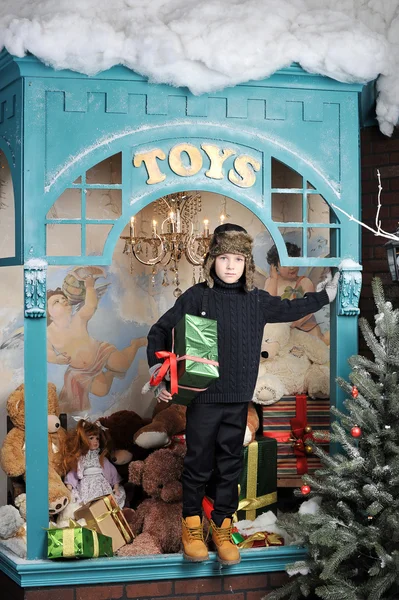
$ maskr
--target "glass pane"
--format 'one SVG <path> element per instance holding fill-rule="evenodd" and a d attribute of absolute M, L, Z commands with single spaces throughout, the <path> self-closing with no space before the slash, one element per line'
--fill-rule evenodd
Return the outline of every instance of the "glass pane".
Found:
<path fill-rule="evenodd" d="M 48 256 L 81 256 L 81 225 L 69 224 L 48 224 L 46 227 L 46 252 Z"/>
<path fill-rule="evenodd" d="M 288 250 L 288 255 L 296 258 L 303 256 L 302 249 L 303 229 L 300 227 L 296 228 L 290 228 L 281 227 L 279 230 L 283 238 L 284 242 L 292 245 L 289 251 Z"/>
<path fill-rule="evenodd" d="M 63 192 L 50 209 L 46 216 L 47 219 L 61 219 L 59 218 L 77 219 L 81 218 L 81 189 L 68 189 Z"/>
<path fill-rule="evenodd" d="M 0 151 L 0 258 L 10 258 L 15 256 L 15 217 L 14 194 L 13 184 L 9 165 L 4 153 Z"/>
<path fill-rule="evenodd" d="M 303 184 L 303 179 L 301 175 L 297 172 L 289 167 L 285 164 L 279 161 L 272 157 L 271 170 L 272 188 L 302 188 Z"/>
<path fill-rule="evenodd" d="M 73 183 L 76 184 L 80 184 L 82 181 L 82 179 L 80 175 Z"/>
<path fill-rule="evenodd" d="M 332 231 L 328 228 L 308 228 L 307 232 L 308 236 L 307 256 L 312 258 L 317 257 L 336 257 L 335 251 L 332 255 L 331 250 L 330 236 Z"/>
<path fill-rule="evenodd" d="M 272 193 L 272 219 L 277 222 L 303 222 L 303 199 L 302 194 L 276 193 Z"/>
<path fill-rule="evenodd" d="M 318 194 L 309 194 L 307 198 L 307 203 L 308 223 L 330 223 L 330 210 L 329 206 L 322 196 Z"/>
<path fill-rule="evenodd" d="M 307 189 L 316 190 L 316 188 L 309 182 L 307 182 Z"/>
<path fill-rule="evenodd" d="M 122 158 L 122 154 L 119 153 L 107 158 L 94 166 L 86 172 L 86 183 L 91 184 L 122 184 L 122 171 L 121 166 Z"/>
<path fill-rule="evenodd" d="M 122 212 L 122 194 L 120 189 L 86 189 L 86 218 L 93 219 L 116 219 L 120 217 Z"/>
<path fill-rule="evenodd" d="M 86 255 L 94 255 L 98 256 L 102 255 L 105 243 L 109 233 L 114 225 L 108 224 L 96 224 L 92 225 L 86 225 Z"/>

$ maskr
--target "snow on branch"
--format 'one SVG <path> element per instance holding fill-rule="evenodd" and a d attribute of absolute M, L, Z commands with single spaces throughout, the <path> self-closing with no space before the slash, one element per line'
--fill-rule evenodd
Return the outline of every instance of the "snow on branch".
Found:
<path fill-rule="evenodd" d="M 379 219 L 380 211 L 382 206 L 381 201 L 381 195 L 382 189 L 380 173 L 377 168 L 378 188 L 378 201 L 377 210 L 375 218 L 375 229 L 358 220 L 352 215 L 351 215 L 335 204 L 331 204 L 331 206 L 347 216 L 349 220 L 357 223 L 363 227 L 374 233 L 375 236 L 383 237 L 390 240 L 399 241 L 399 236 L 395 233 L 391 233 L 384 231 L 381 227 L 381 220 Z"/>

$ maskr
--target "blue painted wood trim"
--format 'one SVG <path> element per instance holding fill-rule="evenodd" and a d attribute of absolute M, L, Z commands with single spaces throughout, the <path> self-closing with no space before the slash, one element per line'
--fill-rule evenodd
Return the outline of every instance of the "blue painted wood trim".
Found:
<path fill-rule="evenodd" d="M 286 565 L 306 558 L 306 550 L 295 546 L 246 550 L 241 552 L 242 561 L 239 565 L 221 568 L 214 552 L 210 552 L 210 560 L 204 563 L 195 564 L 185 561 L 181 554 L 125 558 L 121 557 L 57 561 L 40 560 L 29 561 L 11 557 L 11 553 L 0 552 L 0 569 L 22 587 L 44 587 L 64 585 L 97 584 L 182 579 L 269 572 L 284 571 Z"/>
<path fill-rule="evenodd" d="M 27 530 L 27 555 L 29 559 L 36 559 L 46 555 L 46 533 L 42 527 L 48 523 L 48 446 L 47 423 L 48 408 L 47 399 L 47 371 L 46 338 L 47 318 L 30 318 L 24 317 L 24 371 L 25 393 L 25 421 L 26 463 Z"/>

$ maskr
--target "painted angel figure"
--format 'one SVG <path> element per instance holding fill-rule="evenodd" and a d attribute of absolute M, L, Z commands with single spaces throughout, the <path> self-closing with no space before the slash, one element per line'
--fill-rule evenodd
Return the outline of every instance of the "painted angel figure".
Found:
<path fill-rule="evenodd" d="M 106 276 L 102 268 L 90 267 L 77 267 L 66 276 L 62 288 L 47 291 L 47 360 L 58 365 L 68 365 L 64 375 L 64 384 L 60 394 L 60 407 L 63 412 L 83 411 L 91 408 L 89 393 L 99 396 L 107 396 L 115 377 L 123 377 L 132 363 L 139 348 L 147 343 L 145 337 L 132 340 L 131 344 L 120 351 L 114 345 L 104 341 L 100 342 L 91 336 L 88 331 L 88 323 L 97 310 L 99 299 L 106 291 L 108 284 L 95 288 L 96 278 Z"/>

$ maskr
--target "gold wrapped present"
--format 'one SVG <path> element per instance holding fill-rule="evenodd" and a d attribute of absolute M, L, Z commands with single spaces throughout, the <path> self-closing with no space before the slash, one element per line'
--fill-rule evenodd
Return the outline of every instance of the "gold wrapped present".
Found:
<path fill-rule="evenodd" d="M 124 516 L 113 495 L 108 495 L 94 500 L 78 509 L 74 514 L 75 519 L 85 518 L 88 527 L 112 538 L 112 544 L 114 552 L 124 545 L 131 542 L 134 536 Z"/>

